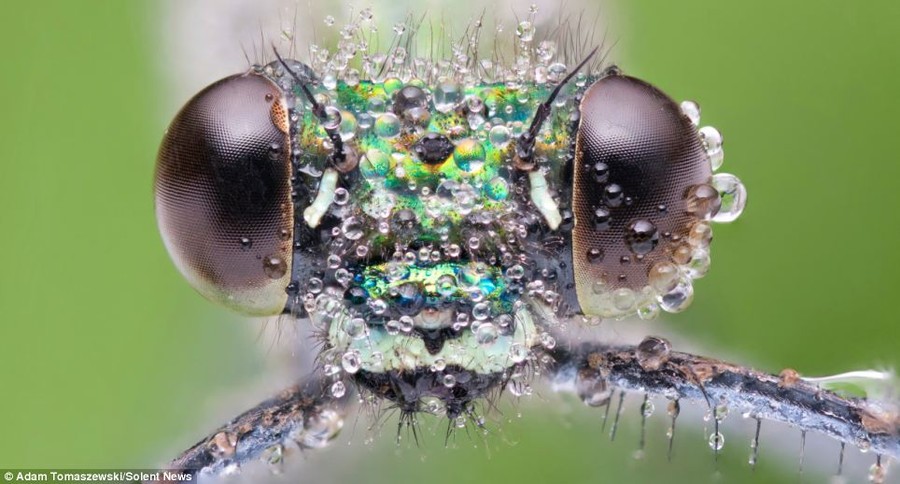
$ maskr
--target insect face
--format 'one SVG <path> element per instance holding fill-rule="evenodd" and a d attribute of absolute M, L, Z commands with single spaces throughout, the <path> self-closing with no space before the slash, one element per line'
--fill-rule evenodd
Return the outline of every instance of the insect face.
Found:
<path fill-rule="evenodd" d="M 411 413 L 437 398 L 452 419 L 468 411 L 472 402 L 524 375 L 556 344 L 564 320 L 579 315 L 620 318 L 637 314 L 649 319 L 662 310 L 681 311 L 691 302 L 692 278 L 704 275 L 709 263 L 710 219 L 719 216 L 724 202 L 712 175 L 712 156 L 721 154 L 720 140 L 703 139 L 692 118 L 658 89 L 614 70 L 579 72 L 593 52 L 574 68 L 552 60 L 553 50 L 543 41 L 534 52 L 540 60 L 532 75 L 516 78 L 481 67 L 481 76 L 438 72 L 444 67 L 423 60 L 404 66 L 405 52 L 393 52 L 391 69 L 365 68 L 371 78 L 315 72 L 300 62 L 282 59 L 214 84 L 192 99 L 173 122 L 160 150 L 156 193 L 160 227 L 175 262 L 197 290 L 215 301 L 249 314 L 287 314 L 310 321 L 326 344 L 319 358 L 339 397 L 348 380 Z M 743 207 L 743 199 L 726 207 L 734 217 Z M 520 46 L 531 49 L 531 35 Z"/>

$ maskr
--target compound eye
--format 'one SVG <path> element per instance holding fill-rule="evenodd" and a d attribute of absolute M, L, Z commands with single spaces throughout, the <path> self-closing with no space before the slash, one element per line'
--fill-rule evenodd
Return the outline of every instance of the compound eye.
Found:
<path fill-rule="evenodd" d="M 740 195 L 739 206 L 722 207 L 722 197 L 712 173 L 710 154 L 721 147 L 706 143 L 690 119 L 674 101 L 653 86 L 634 78 L 612 74 L 595 82 L 584 94 L 576 142 L 576 161 L 573 179 L 573 208 L 575 219 L 572 240 L 577 299 L 584 313 L 604 317 L 622 318 L 636 313 L 643 317 L 654 317 L 660 308 L 672 312 L 681 311 L 689 305 L 693 297 L 692 279 L 705 274 L 709 263 L 710 221 L 723 209 L 739 211 L 743 207 L 744 188 L 731 174 L 730 196 Z"/>
<path fill-rule="evenodd" d="M 160 232 L 171 257 L 180 271 L 195 289 L 209 299 L 245 314 L 260 315 L 278 314 L 284 309 L 292 259 L 293 224 L 290 177 L 290 146 L 286 104 L 279 88 L 263 76 L 248 74 L 225 78 L 209 86 L 191 99 L 176 116 L 166 132 L 158 154 L 155 183 L 155 208 Z"/>

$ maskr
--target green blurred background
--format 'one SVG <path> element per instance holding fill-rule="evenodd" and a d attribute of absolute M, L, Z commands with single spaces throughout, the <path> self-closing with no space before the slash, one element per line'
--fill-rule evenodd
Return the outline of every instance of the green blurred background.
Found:
<path fill-rule="evenodd" d="M 161 4 L 146 1 L 3 2 L 0 28 L 5 60 L 0 83 L 0 309 L 0 466 L 87 467 L 155 466 L 226 417 L 214 402 L 262 380 L 267 365 L 252 323 L 234 317 L 196 297 L 171 265 L 155 230 L 151 186 L 155 151 L 164 127 L 183 99 L 172 99 L 161 59 Z M 618 60 L 628 73 L 650 80 L 677 99 L 696 99 L 703 108 L 702 123 L 717 126 L 726 137 L 725 171 L 737 174 L 749 188 L 749 204 L 739 223 L 717 227 L 711 275 L 699 283 L 693 309 L 657 324 L 672 327 L 717 355 L 738 355 L 771 372 L 789 365 L 809 375 L 872 367 L 898 367 L 900 331 L 896 315 L 900 236 L 900 165 L 897 154 L 900 63 L 900 6 L 897 2 L 667 1 L 630 2 L 617 8 Z M 348 433 L 357 452 L 317 461 L 316 473 L 340 482 L 364 477 L 366 482 L 500 480 L 511 482 L 615 482 L 796 481 L 795 464 L 764 461 L 754 477 L 746 466 L 748 435 L 729 435 L 717 473 L 700 431 L 683 431 L 673 463 L 665 462 L 663 410 L 652 417 L 646 459 L 632 460 L 638 432 L 635 418 L 629 418 L 614 445 L 600 434 L 599 414 L 567 399 L 549 395 L 529 401 L 487 443 L 461 436 L 455 449 L 442 448 L 442 426 L 423 448 L 394 447 L 390 428 L 361 451 L 366 416 Z"/>

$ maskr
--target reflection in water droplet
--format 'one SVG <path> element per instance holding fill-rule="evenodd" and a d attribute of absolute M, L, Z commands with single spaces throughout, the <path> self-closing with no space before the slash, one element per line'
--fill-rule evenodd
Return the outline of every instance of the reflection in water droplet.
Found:
<path fill-rule="evenodd" d="M 663 338 L 654 336 L 648 336 L 639 344 L 636 350 L 636 356 L 639 364 L 644 370 L 651 371 L 655 371 L 668 361 L 671 350 L 671 345 L 669 341 Z"/>
<path fill-rule="evenodd" d="M 696 102 L 689 100 L 681 102 L 680 107 L 681 111 L 691 122 L 694 126 L 698 126 L 700 120 L 701 112 L 700 106 Z"/>
<path fill-rule="evenodd" d="M 700 184 L 689 187 L 686 198 L 686 206 L 685 210 L 689 213 L 702 220 L 708 220 L 715 215 L 720 209 L 721 201 L 719 192 L 712 186 L 705 184 Z"/>
<path fill-rule="evenodd" d="M 724 435 L 720 432 L 715 432 L 710 435 L 709 440 L 709 447 L 715 451 L 720 451 L 724 446 Z"/>
<path fill-rule="evenodd" d="M 503 125 L 497 125 L 492 127 L 489 133 L 489 140 L 491 144 L 500 149 L 505 148 L 511 140 L 511 134 L 508 128 Z"/>
<path fill-rule="evenodd" d="M 453 158 L 457 166 L 466 173 L 473 173 L 481 169 L 484 164 L 485 158 L 485 151 L 483 146 L 477 140 L 471 139 L 465 139 L 458 142 L 453 153 Z"/>
<path fill-rule="evenodd" d="M 585 368 L 579 371 L 576 376 L 575 385 L 577 394 L 585 404 L 592 407 L 596 407 L 608 404 L 613 391 L 609 388 L 606 380 L 601 376 L 599 371 Z"/>
<path fill-rule="evenodd" d="M 399 118 L 392 113 L 383 113 L 376 118 L 374 129 L 375 134 L 380 137 L 390 139 L 399 135 L 401 126 Z"/>
<path fill-rule="evenodd" d="M 337 381 L 332 385 L 330 390 L 333 397 L 340 398 L 344 396 L 346 392 L 346 388 L 345 384 L 341 381 Z"/>
<path fill-rule="evenodd" d="M 327 130 L 333 130 L 337 129 L 340 125 L 342 120 L 342 116 L 340 110 L 331 106 L 325 107 L 325 118 L 322 123 L 323 127 Z"/>
<path fill-rule="evenodd" d="M 712 221 L 719 223 L 727 223 L 732 222 L 740 216 L 746 204 L 747 194 L 745 187 L 737 177 L 733 175 L 725 173 L 720 173 L 712 176 L 712 186 L 719 192 L 721 200 L 721 206 L 717 213 L 713 216 Z"/>
<path fill-rule="evenodd" d="M 279 279 L 285 275 L 287 271 L 287 264 L 281 257 L 274 255 L 269 255 L 264 258 L 263 263 L 263 269 L 265 274 L 272 279 Z"/>
<path fill-rule="evenodd" d="M 348 373 L 353 374 L 359 371 L 361 364 L 360 356 L 358 352 L 354 350 L 346 351 L 342 356 L 341 363 L 342 368 Z"/>
<path fill-rule="evenodd" d="M 636 254 L 641 255 L 645 255 L 649 253 L 657 246 L 659 237 L 658 231 L 655 225 L 648 220 L 640 219 L 630 223 L 625 232 L 625 241 L 631 251 Z"/>
<path fill-rule="evenodd" d="M 349 217 L 344 221 L 342 225 L 341 230 L 344 236 L 345 237 L 350 240 L 356 240 L 360 239 L 363 235 L 363 224 L 355 217 Z"/>
<path fill-rule="evenodd" d="M 680 277 L 678 282 L 675 287 L 669 292 L 664 294 L 658 298 L 661 308 L 666 311 L 672 313 L 677 313 L 683 311 L 689 307 L 693 299 L 693 287 L 690 277 Z"/>
<path fill-rule="evenodd" d="M 499 335 L 499 331 L 495 325 L 489 322 L 486 322 L 479 325 L 475 332 L 476 341 L 482 345 L 491 345 L 496 341 Z"/>
<path fill-rule="evenodd" d="M 648 278 L 651 287 L 660 293 L 664 294 L 673 290 L 678 283 L 679 277 L 678 268 L 672 263 L 663 261 L 653 265 L 649 271 Z"/>

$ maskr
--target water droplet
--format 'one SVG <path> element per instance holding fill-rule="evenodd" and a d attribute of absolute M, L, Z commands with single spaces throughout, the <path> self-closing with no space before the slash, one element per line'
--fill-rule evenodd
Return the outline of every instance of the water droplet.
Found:
<path fill-rule="evenodd" d="M 252 239 L 251 239 L 247 237 L 242 237 L 240 240 L 241 250 L 246 251 L 252 248 Z"/>
<path fill-rule="evenodd" d="M 660 310 L 659 306 L 656 302 L 647 300 L 643 302 L 638 306 L 637 310 L 637 314 L 640 319 L 647 321 L 652 320 L 658 317 Z"/>
<path fill-rule="evenodd" d="M 490 307 L 487 303 L 482 302 L 475 304 L 472 310 L 472 316 L 477 320 L 482 321 L 486 319 L 490 316 Z"/>
<path fill-rule="evenodd" d="M 597 231 L 603 231 L 609 228 L 611 217 L 610 211 L 604 207 L 599 207 L 595 209 L 593 220 L 594 228 Z"/>
<path fill-rule="evenodd" d="M 346 392 L 346 388 L 345 384 L 341 381 L 336 381 L 338 382 L 333 383 L 330 390 L 333 397 L 340 398 L 344 396 Z"/>
<path fill-rule="evenodd" d="M 548 62 L 555 57 L 557 50 L 557 45 L 555 41 L 549 40 L 542 40 L 538 45 L 536 52 L 538 58 L 544 62 Z"/>
<path fill-rule="evenodd" d="M 685 210 L 689 213 L 702 220 L 708 220 L 716 214 L 720 209 L 722 201 L 718 190 L 712 186 L 707 184 L 701 184 L 692 186 L 688 189 L 686 197 L 686 206 Z"/>
<path fill-rule="evenodd" d="M 604 189 L 604 195 L 603 193 L 604 200 L 607 206 L 612 207 L 617 207 L 621 205 L 624 199 L 624 193 L 622 187 L 615 183 L 607 185 Z"/>
<path fill-rule="evenodd" d="M 673 290 L 677 284 L 679 279 L 679 275 L 678 268 L 673 264 L 669 262 L 658 262 L 651 267 L 648 273 L 648 280 L 652 288 L 658 292 L 664 294 Z"/>
<path fill-rule="evenodd" d="M 281 257 L 274 255 L 269 255 L 264 258 L 263 263 L 263 268 L 265 275 L 271 279 L 279 279 L 285 275 L 287 271 L 287 264 Z"/>
<path fill-rule="evenodd" d="M 414 326 L 414 322 L 413 318 L 407 315 L 399 317 L 399 329 L 405 333 L 409 333 L 413 330 Z"/>
<path fill-rule="evenodd" d="M 600 375 L 600 371 L 586 368 L 578 371 L 575 381 L 575 385 L 576 393 L 585 405 L 595 407 L 606 405 L 609 401 L 613 392 L 609 387 L 607 381 Z"/>
<path fill-rule="evenodd" d="M 651 371 L 655 371 L 662 367 L 668 360 L 671 350 L 671 345 L 668 340 L 660 337 L 652 336 L 648 336 L 639 344 L 636 350 L 636 356 L 639 364 L 644 370 Z"/>
<path fill-rule="evenodd" d="M 325 118 L 322 122 L 323 126 L 326 130 L 333 130 L 337 129 L 340 125 L 342 121 L 342 116 L 341 112 L 336 108 L 331 106 L 325 107 Z"/>
<path fill-rule="evenodd" d="M 655 405 L 652 400 L 645 399 L 641 407 L 641 413 L 643 417 L 650 417 L 655 411 Z"/>
<path fill-rule="evenodd" d="M 515 343 L 510 346 L 509 353 L 510 360 L 514 363 L 520 363 L 526 359 L 529 355 L 529 351 L 527 347 L 520 343 Z"/>
<path fill-rule="evenodd" d="M 737 177 L 733 175 L 725 173 L 719 173 L 712 176 L 712 185 L 719 193 L 721 200 L 721 206 L 718 211 L 712 218 L 712 222 L 723 223 L 727 223 L 732 222 L 740 216 L 746 204 L 747 195 L 745 187 Z"/>
<path fill-rule="evenodd" d="M 875 464 L 871 465 L 869 469 L 868 480 L 873 483 L 878 484 L 883 484 L 885 480 L 887 472 L 887 467 L 883 465 L 880 455 Z"/>
<path fill-rule="evenodd" d="M 705 149 L 706 149 L 707 153 L 711 153 L 722 149 L 723 145 L 723 138 L 720 132 L 715 128 L 711 126 L 705 126 L 699 129 L 699 133 Z"/>
<path fill-rule="evenodd" d="M 365 338 L 368 334 L 368 330 L 364 319 L 360 318 L 351 318 L 344 321 L 343 328 L 347 335 L 354 339 L 360 339 Z"/>
<path fill-rule="evenodd" d="M 349 191 L 343 187 L 338 187 L 335 191 L 333 196 L 333 200 L 336 205 L 342 206 L 349 202 L 350 196 Z"/>
<path fill-rule="evenodd" d="M 506 270 L 506 275 L 508 279 L 514 280 L 518 280 L 522 278 L 525 274 L 525 270 L 523 266 L 517 264 L 510 267 Z"/>
<path fill-rule="evenodd" d="M 729 413 L 729 408 L 726 403 L 720 403 L 715 407 L 714 416 L 717 421 L 720 422 L 724 421 L 727 417 Z"/>
<path fill-rule="evenodd" d="M 680 107 L 682 114 L 686 116 L 694 126 L 698 126 L 700 120 L 701 112 L 700 106 L 696 102 L 689 100 L 681 102 Z"/>
<path fill-rule="evenodd" d="M 645 255 L 649 253 L 657 246 L 659 237 L 658 230 L 654 224 L 644 219 L 640 219 L 631 223 L 626 230 L 625 235 L 625 241 L 631 251 L 636 254 L 641 255 Z"/>
<path fill-rule="evenodd" d="M 613 300 L 613 304 L 618 311 L 626 312 L 630 311 L 634 305 L 635 301 L 635 296 L 633 291 L 628 288 L 619 288 L 614 291 L 612 296 Z"/>
<path fill-rule="evenodd" d="M 325 25 L 329 26 L 329 27 L 333 26 L 335 22 L 335 18 L 333 16 L 329 15 L 327 15 L 326 17 L 325 15 L 324 21 Z"/>
<path fill-rule="evenodd" d="M 305 425 L 305 430 L 297 441 L 302 447 L 311 448 L 323 448 L 332 440 L 337 436 L 343 426 L 343 420 L 337 412 L 326 408 L 317 414 L 313 414 L 307 418 Z"/>
<path fill-rule="evenodd" d="M 463 101 L 463 90 L 460 84 L 452 80 L 439 83 L 433 93 L 433 97 L 435 109 L 443 114 L 451 111 Z"/>
<path fill-rule="evenodd" d="M 484 164 L 485 158 L 485 151 L 483 146 L 475 139 L 468 138 L 458 142 L 453 153 L 453 157 L 456 164 L 460 169 L 468 173 L 473 173 L 479 171 Z"/>
<path fill-rule="evenodd" d="M 526 20 L 519 23 L 516 29 L 516 34 L 522 42 L 532 42 L 535 32 L 535 27 L 531 21 Z"/>
<path fill-rule="evenodd" d="M 350 240 L 359 240 L 363 235 L 364 227 L 361 221 L 355 217 L 348 217 L 343 223 L 341 229 L 343 236 Z"/>
<path fill-rule="evenodd" d="M 691 279 L 685 276 L 679 278 L 678 282 L 672 290 L 664 294 L 658 298 L 661 308 L 666 311 L 672 313 L 682 312 L 689 307 L 693 299 L 693 288 Z"/>
<path fill-rule="evenodd" d="M 341 121 L 339 125 L 339 132 L 340 136 L 343 141 L 349 141 L 355 137 L 357 126 L 357 119 L 350 111 L 341 111 Z"/>
<path fill-rule="evenodd" d="M 396 137 L 400 132 L 401 124 L 399 118 L 392 113 L 384 113 L 379 115 L 376 119 L 374 127 L 374 131 L 377 136 L 390 139 Z"/>
<path fill-rule="evenodd" d="M 359 371 L 361 364 L 360 356 L 358 352 L 354 350 L 346 351 L 342 356 L 341 363 L 342 368 L 348 373 L 353 374 Z"/>
<path fill-rule="evenodd" d="M 427 95 L 423 89 L 414 85 L 406 85 L 395 94 L 393 101 L 393 109 L 394 113 L 401 116 L 406 112 L 414 108 L 419 108 L 426 109 L 428 102 Z"/>
<path fill-rule="evenodd" d="M 496 125 L 491 128 L 488 138 L 492 145 L 500 149 L 505 148 L 511 140 L 511 134 L 509 129 L 503 125 Z"/>
<path fill-rule="evenodd" d="M 709 246 L 713 236 L 711 226 L 705 222 L 697 222 L 692 227 L 688 235 L 688 241 L 692 246 L 704 248 Z"/>
<path fill-rule="evenodd" d="M 456 377 L 454 375 L 450 374 L 445 374 L 442 378 L 442 383 L 445 387 L 450 388 L 454 387 L 456 385 L 457 381 Z"/>
<path fill-rule="evenodd" d="M 692 253 L 691 260 L 689 264 L 684 268 L 687 275 L 693 279 L 703 278 L 708 272 L 711 262 L 709 252 L 706 248 L 695 248 Z"/>
<path fill-rule="evenodd" d="M 499 331 L 495 325 L 489 322 L 486 322 L 479 325 L 475 332 L 476 341 L 482 345 L 491 345 L 496 341 L 499 335 Z"/>
<path fill-rule="evenodd" d="M 592 166 L 591 173 L 595 182 L 599 184 L 603 184 L 608 181 L 609 173 L 609 168 L 607 164 L 602 162 L 598 162 Z"/>
<path fill-rule="evenodd" d="M 716 451 L 721 451 L 724 446 L 724 437 L 721 432 L 717 432 L 711 434 L 708 441 L 710 448 Z"/>
<path fill-rule="evenodd" d="M 598 263 L 602 262 L 605 254 L 603 250 L 599 248 L 590 248 L 586 255 L 588 263 Z"/>

